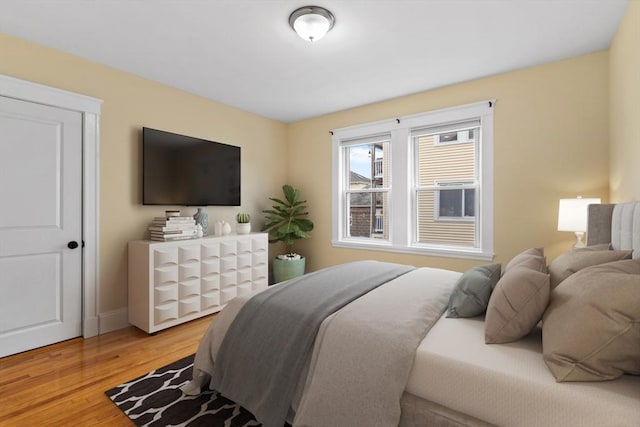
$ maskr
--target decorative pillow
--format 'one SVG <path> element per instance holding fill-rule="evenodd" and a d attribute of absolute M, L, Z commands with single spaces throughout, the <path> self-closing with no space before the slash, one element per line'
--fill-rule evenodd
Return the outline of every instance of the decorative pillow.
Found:
<path fill-rule="evenodd" d="M 614 379 L 625 373 L 640 375 L 640 260 L 623 260 L 586 268 L 574 274 L 561 283 L 552 293 L 550 304 L 544 315 L 543 326 L 543 359 L 558 382 L 567 381 L 598 381 Z"/>
<path fill-rule="evenodd" d="M 577 251 L 592 251 L 607 250 L 611 250 L 612 248 L 610 243 L 605 243 L 603 244 L 598 244 L 594 245 L 575 248 L 572 250 Z"/>
<path fill-rule="evenodd" d="M 490 298 L 485 319 L 485 343 L 503 343 L 515 341 L 529 334 L 540 320 L 548 304 L 550 291 L 549 275 L 523 266 L 516 266 L 507 271 L 498 282 Z"/>
<path fill-rule="evenodd" d="M 517 266 L 524 266 L 530 269 L 544 273 L 547 273 L 546 260 L 544 256 L 543 248 L 532 248 L 522 252 L 511 259 L 511 260 L 504 269 L 505 273 Z"/>
<path fill-rule="evenodd" d="M 574 250 L 563 254 L 554 259 L 548 266 L 548 270 L 551 276 L 551 288 L 553 289 L 563 281 L 574 273 L 585 268 L 596 265 L 631 258 L 632 250 L 582 250 L 576 251 Z"/>
<path fill-rule="evenodd" d="M 485 313 L 487 308 L 491 293 L 494 287 L 500 278 L 501 268 L 501 264 L 487 264 L 472 268 L 464 273 L 458 281 L 449 299 L 448 311 L 446 317 L 455 318 L 462 318 L 478 316 Z"/>
<path fill-rule="evenodd" d="M 544 256 L 544 249 L 541 247 L 537 248 L 531 248 L 524 251 L 519 254 L 520 255 L 529 255 Z"/>

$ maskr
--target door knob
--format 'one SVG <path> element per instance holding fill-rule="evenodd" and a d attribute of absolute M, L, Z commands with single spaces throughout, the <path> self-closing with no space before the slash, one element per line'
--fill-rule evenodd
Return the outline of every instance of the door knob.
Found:
<path fill-rule="evenodd" d="M 78 247 L 78 242 L 74 241 L 69 241 L 67 245 L 69 249 L 74 249 Z"/>

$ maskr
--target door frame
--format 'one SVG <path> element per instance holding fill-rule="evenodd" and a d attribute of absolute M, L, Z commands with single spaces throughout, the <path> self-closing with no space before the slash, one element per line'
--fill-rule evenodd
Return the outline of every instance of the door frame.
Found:
<path fill-rule="evenodd" d="M 92 97 L 0 74 L 0 96 L 80 112 L 83 119 L 82 136 L 82 238 L 84 246 L 82 256 L 82 335 L 86 338 L 98 335 L 99 331 L 98 309 L 99 305 L 99 255 L 99 123 L 102 100 Z"/>

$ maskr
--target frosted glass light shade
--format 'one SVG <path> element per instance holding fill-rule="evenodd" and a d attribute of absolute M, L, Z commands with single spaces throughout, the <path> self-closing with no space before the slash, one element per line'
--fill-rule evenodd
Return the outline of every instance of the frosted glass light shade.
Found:
<path fill-rule="evenodd" d="M 586 232 L 587 228 L 587 206 L 590 204 L 598 204 L 602 201 L 598 198 L 581 198 L 580 197 L 573 199 L 560 199 L 558 218 L 558 231 Z"/>
<path fill-rule="evenodd" d="M 318 40 L 325 36 L 328 31 L 332 28 L 335 22 L 334 16 L 326 9 L 315 6 L 306 6 L 296 10 L 290 15 L 289 20 L 290 25 L 294 30 L 302 39 L 313 42 Z"/>

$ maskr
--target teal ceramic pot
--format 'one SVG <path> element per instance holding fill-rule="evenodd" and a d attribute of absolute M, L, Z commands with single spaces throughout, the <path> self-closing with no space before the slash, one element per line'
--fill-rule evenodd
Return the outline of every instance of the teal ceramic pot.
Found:
<path fill-rule="evenodd" d="M 301 257 L 300 259 L 286 260 L 288 259 L 278 259 L 276 256 L 273 260 L 273 274 L 274 282 L 277 283 L 296 277 L 303 275 L 305 272 L 305 257 Z"/>

